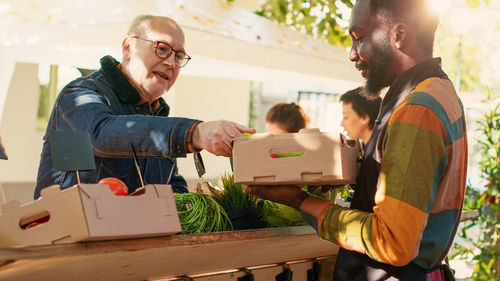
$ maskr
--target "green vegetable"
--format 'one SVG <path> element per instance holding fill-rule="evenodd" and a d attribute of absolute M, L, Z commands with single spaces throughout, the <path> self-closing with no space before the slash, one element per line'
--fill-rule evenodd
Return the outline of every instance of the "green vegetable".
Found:
<path fill-rule="evenodd" d="M 244 185 L 240 184 L 234 183 L 234 178 L 232 174 L 224 174 L 221 178 L 222 186 L 222 190 L 219 190 L 212 187 L 208 187 L 213 197 L 224 209 L 227 212 L 235 211 L 250 208 L 258 208 L 258 202 L 257 198 L 253 195 L 244 192 Z"/>
<path fill-rule="evenodd" d="M 279 157 L 279 158 L 288 157 L 296 157 L 303 156 L 304 154 L 304 152 L 291 152 L 287 153 L 276 153 L 275 155 Z"/>
<path fill-rule="evenodd" d="M 265 200 L 262 200 L 263 206 L 262 219 L 266 222 L 269 227 L 278 227 L 295 226 L 306 225 L 301 216 L 299 211 L 291 207 L 284 205 Z"/>
<path fill-rule="evenodd" d="M 294 226 L 307 225 L 302 218 L 299 211 L 291 207 L 284 205 L 263 200 L 263 220 L 271 227 L 279 227 Z M 319 187 L 313 192 L 309 192 L 307 186 L 305 186 L 301 189 L 309 194 L 309 195 L 319 197 L 323 199 L 328 200 L 333 202 L 335 200 L 338 190 L 334 189 L 327 192 L 322 192 L 321 187 Z"/>
<path fill-rule="evenodd" d="M 246 132 L 242 133 L 243 136 L 248 137 L 254 135 L 251 133 Z"/>
<path fill-rule="evenodd" d="M 183 194 L 174 194 L 175 199 L 182 230 L 182 234 L 195 233 L 202 233 L 232 230 L 232 225 L 223 208 L 210 196 L 204 194 L 194 193 L 185 193 Z"/>
<path fill-rule="evenodd" d="M 266 223 L 262 221 L 262 209 L 259 205 L 259 199 L 254 196 L 254 195 L 244 192 L 244 185 L 234 183 L 234 179 L 232 174 L 225 174 L 220 178 L 221 182 L 221 191 L 212 187 L 209 190 L 214 198 L 226 211 L 232 223 L 235 230 L 260 228 L 265 227 Z"/>
<path fill-rule="evenodd" d="M 323 192 L 321 186 L 318 186 L 316 190 L 312 192 L 309 191 L 307 186 L 302 187 L 302 190 L 308 193 L 309 195 L 314 196 L 336 203 L 337 196 L 338 196 L 343 199 L 344 202 L 350 202 L 352 198 L 352 188 L 351 188 L 347 185 L 343 186 L 341 186 L 330 190 L 326 192 Z"/>

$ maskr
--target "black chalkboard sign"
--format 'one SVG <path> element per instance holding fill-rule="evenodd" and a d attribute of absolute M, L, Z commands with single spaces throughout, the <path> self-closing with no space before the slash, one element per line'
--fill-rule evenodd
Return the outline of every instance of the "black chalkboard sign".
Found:
<path fill-rule="evenodd" d="M 95 163 L 94 156 L 91 145 L 90 136 L 88 132 L 65 132 L 51 131 L 49 134 L 49 142 L 52 154 L 52 158 L 54 169 L 60 171 L 95 170 Z"/>

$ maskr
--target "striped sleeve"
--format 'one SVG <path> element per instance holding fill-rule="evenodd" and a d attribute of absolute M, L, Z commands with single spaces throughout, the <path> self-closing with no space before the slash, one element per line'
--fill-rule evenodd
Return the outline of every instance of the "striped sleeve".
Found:
<path fill-rule="evenodd" d="M 356 210 L 347 209 L 336 205 L 323 203 L 322 212 L 313 211 L 311 199 L 306 199 L 301 206 L 301 210 L 306 221 L 310 222 L 313 217 L 317 219 L 316 225 L 318 233 L 323 238 L 336 243 L 345 248 L 365 253 L 371 258 L 377 261 L 397 266 L 406 265 L 418 255 L 420 243 L 426 225 L 437 188 L 447 166 L 447 160 L 445 147 L 446 133 L 442 120 L 430 107 L 419 104 L 405 102 L 394 111 L 388 123 L 388 127 L 383 138 L 383 154 L 373 213 L 368 213 Z M 426 93 L 414 93 L 409 99 L 421 95 Z"/>

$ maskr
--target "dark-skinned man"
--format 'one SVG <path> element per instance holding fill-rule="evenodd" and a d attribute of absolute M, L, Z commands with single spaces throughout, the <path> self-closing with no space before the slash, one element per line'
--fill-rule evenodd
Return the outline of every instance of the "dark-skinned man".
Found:
<path fill-rule="evenodd" d="M 341 246 L 338 256 L 333 280 L 409 280 L 413 281 L 442 280 L 438 267 L 447 254 L 459 223 L 466 182 L 467 150 L 465 123 L 462 105 L 447 75 L 442 71 L 440 59 L 432 56 L 434 34 L 438 24 L 438 17 L 428 11 L 425 0 L 358 0 L 353 7 L 350 24 L 350 33 L 353 43 L 349 57 L 366 80 L 366 93 L 376 93 L 388 86 L 372 136 L 368 142 L 358 178 L 350 210 L 315 197 L 310 197 L 295 186 L 248 186 L 246 191 L 261 197 L 292 206 L 300 210 L 305 220 L 316 229 L 321 237 Z"/>

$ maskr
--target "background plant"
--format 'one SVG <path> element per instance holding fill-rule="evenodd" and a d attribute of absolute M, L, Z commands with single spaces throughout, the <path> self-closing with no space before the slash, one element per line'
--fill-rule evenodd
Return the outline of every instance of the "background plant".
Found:
<path fill-rule="evenodd" d="M 498 1 L 484 0 L 428 0 L 434 3 L 449 2 L 446 12 L 443 8 L 438 8 L 442 14 L 441 23 L 436 34 L 435 47 L 435 56 L 443 57 L 443 68 L 456 85 L 464 91 L 475 91 L 480 89 L 482 85 L 486 85 L 493 89 L 498 89 L 500 81 L 498 74 L 498 52 L 491 51 L 500 47 L 500 18 L 495 16 L 499 6 Z M 265 0 L 255 13 L 298 31 L 342 48 L 347 48 L 353 44 L 347 32 L 350 10 L 356 0 Z M 458 8 L 464 8 L 466 20 L 458 16 L 458 22 L 448 20 L 454 17 L 452 12 Z M 231 3 L 236 0 L 226 0 Z"/>
<path fill-rule="evenodd" d="M 467 262 L 475 264 L 472 279 L 476 281 L 483 281 L 500 280 L 500 239 L 499 235 L 500 223 L 499 224 L 500 216 L 500 96 L 498 91 L 496 92 L 489 91 L 488 97 L 484 102 L 493 105 L 492 109 L 488 110 L 478 122 L 480 132 L 483 137 L 478 140 L 480 149 L 479 153 L 484 157 L 480 162 L 481 176 L 486 182 L 486 186 L 479 190 L 468 185 L 464 205 L 464 210 L 477 210 L 481 213 L 478 218 L 462 223 L 462 226 L 457 235 L 466 241 L 468 245 L 454 244 L 454 247 L 457 252 L 451 257 L 465 259 Z"/>
<path fill-rule="evenodd" d="M 329 1 L 325 0 L 266 0 L 259 10 L 255 13 L 304 33 L 323 40 L 340 47 L 345 47 L 352 44 L 351 40 L 346 31 L 346 24 L 341 25 L 339 22 L 348 20 L 341 11 L 342 7 L 352 8 L 354 0 Z"/>

